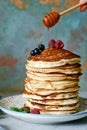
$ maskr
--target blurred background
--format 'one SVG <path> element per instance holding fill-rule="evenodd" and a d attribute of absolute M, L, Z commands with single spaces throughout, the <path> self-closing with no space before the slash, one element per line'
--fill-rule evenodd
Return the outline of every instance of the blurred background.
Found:
<path fill-rule="evenodd" d="M 26 71 L 25 66 L 26 60 L 30 53 L 30 50 L 33 49 L 41 42 L 47 46 L 49 39 L 53 39 L 57 40 L 59 39 L 63 41 L 65 46 L 63 47 L 81 56 L 81 62 L 83 73 L 83 74 L 80 78 L 80 91 L 87 91 L 87 11 L 86 11 L 82 13 L 77 9 L 66 15 L 62 16 L 59 22 L 53 27 L 48 31 L 48 29 L 43 25 L 42 20 L 43 16 L 47 13 L 51 11 L 56 11 L 60 12 L 78 3 L 80 1 L 78 0 L 0 0 L 0 95 L 7 94 L 19 93 L 23 91 L 24 89 L 24 80 L 26 76 Z"/>

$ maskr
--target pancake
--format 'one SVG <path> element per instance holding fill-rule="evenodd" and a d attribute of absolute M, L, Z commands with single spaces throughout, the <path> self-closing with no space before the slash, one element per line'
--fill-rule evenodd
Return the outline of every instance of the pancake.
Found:
<path fill-rule="evenodd" d="M 40 114 L 69 114 L 76 113 L 78 110 L 78 108 L 71 110 L 40 110 Z"/>
<path fill-rule="evenodd" d="M 66 64 L 70 64 L 71 66 L 71 64 L 80 63 L 80 58 L 81 60 L 80 56 L 77 55 L 67 50 L 63 49 L 52 48 L 48 48 L 43 51 L 38 55 L 34 56 L 30 56 L 27 60 L 27 61 L 29 65 L 30 66 L 36 68 L 48 68 L 53 67 L 62 66 Z"/>
<path fill-rule="evenodd" d="M 38 108 L 39 109 L 41 114 L 44 114 L 45 112 L 49 114 L 50 112 L 50 114 L 54 114 L 56 111 L 59 115 L 59 112 L 61 114 L 68 113 L 72 113 L 76 112 L 79 106 L 79 102 L 78 104 L 79 100 L 79 98 L 77 97 L 75 98 L 68 99 L 66 100 L 67 99 L 57 100 L 48 100 L 50 99 L 44 100 L 40 100 L 36 101 L 38 100 L 33 100 L 31 99 L 27 100 L 26 105 L 30 107 L 32 111 L 33 108 Z"/>
<path fill-rule="evenodd" d="M 49 68 L 37 68 L 31 67 L 28 63 L 24 66 L 26 66 L 26 70 L 29 71 L 35 72 L 46 73 L 53 73 L 53 72 L 67 74 L 74 74 L 81 73 L 81 68 L 80 67 L 81 65 L 80 64 L 76 64 L 70 65 L 69 64 L 62 66 L 55 67 Z"/>
<path fill-rule="evenodd" d="M 45 100 L 47 99 L 42 100 L 28 99 L 28 101 L 39 104 L 48 105 L 67 105 L 68 104 L 69 105 L 74 104 L 78 102 L 79 102 L 79 98 L 77 97 L 73 98 L 65 99 L 49 99 Z"/>
<path fill-rule="evenodd" d="M 56 93 L 63 93 L 74 92 L 79 91 L 79 88 L 81 87 L 77 86 L 71 87 L 70 88 L 55 90 L 57 89 L 51 90 L 53 89 L 45 89 L 47 88 L 43 89 L 44 88 L 37 89 L 33 89 L 33 90 L 29 88 L 29 87 L 25 85 L 25 90 L 30 93 L 34 94 L 43 95 L 48 95 Z"/>
<path fill-rule="evenodd" d="M 32 99 L 41 100 L 54 99 L 67 99 L 75 97 L 79 96 L 78 95 L 78 91 L 69 93 L 56 93 L 44 96 L 43 95 L 39 95 L 30 93 L 25 90 L 23 94 L 23 96 L 27 99 Z"/>
<path fill-rule="evenodd" d="M 26 74 L 27 76 L 28 77 L 35 80 L 46 81 L 51 81 L 49 80 L 54 81 L 68 80 L 71 80 L 78 79 L 80 75 L 81 74 L 75 74 L 69 75 L 61 74 L 53 73 L 49 74 L 37 73 L 29 71 L 28 70 Z"/>
<path fill-rule="evenodd" d="M 60 110 L 64 111 L 67 110 L 65 111 L 70 110 L 77 109 L 79 107 L 79 103 L 78 102 L 72 105 L 50 105 L 52 106 L 48 105 L 45 105 L 41 104 L 33 103 L 29 101 L 27 101 L 26 104 L 28 107 L 29 105 L 31 109 L 35 108 L 39 108 L 38 109 L 43 111 L 44 109 L 44 111 L 51 110 L 55 110 L 53 111 Z"/>
<path fill-rule="evenodd" d="M 25 99 L 26 97 L 26 103 L 25 103 L 30 109 L 31 111 L 33 108 L 37 108 L 40 110 L 40 114 L 69 114 L 77 112 L 77 111 L 79 107 L 79 97 L 78 93 L 80 88 L 79 83 L 79 78 L 81 74 L 81 67 L 80 62 L 81 58 L 80 56 L 69 51 L 64 49 L 52 48 L 47 48 L 40 53 L 40 54 L 32 56 L 30 56 L 27 58 L 27 62 L 25 66 L 26 68 L 25 91 L 24 89 L 23 95 Z"/>
<path fill-rule="evenodd" d="M 78 81 L 77 80 L 73 81 L 62 81 L 58 82 L 60 81 L 56 82 L 58 81 L 54 82 L 49 81 L 43 82 L 38 81 L 34 82 L 34 80 L 30 82 L 26 82 L 25 85 L 26 86 L 30 89 L 34 91 L 38 89 L 50 89 L 48 90 L 52 89 L 50 90 L 56 90 L 54 89 L 58 90 L 70 88 L 76 86 L 78 86 Z"/>

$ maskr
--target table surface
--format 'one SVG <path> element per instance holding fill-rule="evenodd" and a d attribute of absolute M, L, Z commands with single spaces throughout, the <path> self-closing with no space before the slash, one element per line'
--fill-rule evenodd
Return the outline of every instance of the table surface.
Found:
<path fill-rule="evenodd" d="M 5 130 L 6 127 L 6 130 L 47 130 L 51 129 L 49 130 L 55 130 L 53 129 L 58 130 L 58 129 L 61 130 L 78 130 L 76 129 L 81 130 L 87 130 L 87 117 L 77 120 L 63 123 L 51 124 L 38 124 L 26 122 L 15 118 L 11 117 L 7 115 L 3 116 L 0 116 L 0 130 Z M 82 96 L 85 97 L 87 97 L 87 92 L 82 92 Z"/>

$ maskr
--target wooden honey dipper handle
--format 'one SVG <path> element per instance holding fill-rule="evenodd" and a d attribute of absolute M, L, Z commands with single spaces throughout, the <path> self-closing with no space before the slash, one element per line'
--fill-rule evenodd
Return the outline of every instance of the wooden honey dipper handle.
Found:
<path fill-rule="evenodd" d="M 72 11 L 73 10 L 81 6 L 82 5 L 86 4 L 87 2 L 86 0 L 85 2 L 84 2 L 77 4 L 74 6 L 66 10 L 59 13 L 60 17 L 61 16 Z"/>

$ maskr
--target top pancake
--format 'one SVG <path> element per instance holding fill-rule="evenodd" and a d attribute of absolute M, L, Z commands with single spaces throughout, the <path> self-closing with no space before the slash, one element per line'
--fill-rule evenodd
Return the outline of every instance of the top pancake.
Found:
<path fill-rule="evenodd" d="M 48 48 L 44 50 L 38 55 L 32 56 L 31 56 L 27 59 L 27 63 L 28 62 L 30 66 L 34 67 L 45 68 L 53 67 L 60 66 L 67 64 L 73 64 L 81 62 L 80 61 L 80 56 L 73 53 L 67 50 L 63 49 L 52 48 Z"/>

